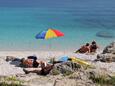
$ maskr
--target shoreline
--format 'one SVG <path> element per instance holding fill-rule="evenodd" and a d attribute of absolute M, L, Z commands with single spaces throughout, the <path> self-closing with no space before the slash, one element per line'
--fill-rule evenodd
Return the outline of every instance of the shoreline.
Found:
<path fill-rule="evenodd" d="M 84 60 L 86 60 L 90 61 L 88 60 L 92 61 L 96 59 L 97 54 L 100 54 L 102 51 L 102 49 L 98 49 L 97 51 L 98 52 L 93 55 L 91 54 L 86 55 L 88 54 L 73 53 L 75 52 L 67 51 L 0 51 L 0 57 L 6 58 L 8 56 L 12 56 L 18 58 L 27 58 L 29 56 L 35 56 L 39 59 L 37 60 L 42 60 L 47 61 L 51 59 L 51 58 L 55 58 L 56 60 L 64 56 L 72 57 L 76 57 Z"/>
<path fill-rule="evenodd" d="M 0 51 L 0 55 L 1 57 L 6 56 L 12 56 L 21 57 L 25 57 L 33 55 L 37 56 L 38 58 L 41 57 L 39 58 L 45 57 L 46 58 L 53 57 L 66 56 L 75 56 L 79 55 L 77 56 L 81 55 L 85 55 L 87 54 L 74 53 L 74 50 L 73 52 L 71 51 Z M 102 49 L 99 49 L 95 55 L 96 55 L 102 52 Z M 90 54 L 88 55 L 86 56 L 88 56 L 92 55 Z"/>

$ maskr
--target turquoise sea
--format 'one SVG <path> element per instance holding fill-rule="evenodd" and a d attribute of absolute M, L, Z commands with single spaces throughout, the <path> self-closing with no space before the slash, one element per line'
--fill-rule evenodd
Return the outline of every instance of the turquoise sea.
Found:
<path fill-rule="evenodd" d="M 74 50 L 78 48 L 87 42 L 91 42 L 94 40 L 102 47 L 103 47 L 113 41 L 115 41 L 115 37 L 109 38 L 102 37 L 98 37 L 96 34 L 100 32 L 107 32 L 114 36 L 115 34 L 115 1 L 113 0 L 47 0 L 0 0 L 0 50 Z M 35 35 L 41 31 L 44 30 L 49 29 L 47 28 L 52 28 L 57 29 L 63 32 L 66 35 L 63 37 L 46 40 L 40 40 L 35 39 Z"/>

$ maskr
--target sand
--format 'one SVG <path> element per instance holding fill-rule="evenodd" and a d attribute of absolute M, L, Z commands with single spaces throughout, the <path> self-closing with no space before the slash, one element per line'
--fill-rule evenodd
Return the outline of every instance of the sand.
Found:
<path fill-rule="evenodd" d="M 42 60 L 49 61 L 49 60 L 51 57 L 55 57 L 57 59 L 61 58 L 63 56 L 68 56 L 72 57 L 70 56 L 75 56 L 75 57 L 83 59 L 89 61 L 89 62 L 97 67 L 101 68 L 105 68 L 110 71 L 115 72 L 115 68 L 113 67 L 115 67 L 115 63 L 114 62 L 110 63 L 96 62 L 93 61 L 96 59 L 96 55 L 102 51 L 99 51 L 94 55 L 78 54 L 71 52 L 67 51 L 69 52 L 55 51 L 50 52 L 46 51 L 0 51 L 0 76 L 5 76 L 19 74 L 24 74 L 23 69 L 19 67 L 15 67 L 17 66 L 10 63 L 11 62 L 6 62 L 5 60 L 6 56 L 14 56 L 18 58 L 26 58 L 26 57 L 31 55 L 35 55 L 39 58 L 38 59 Z M 20 63 L 16 63 L 14 64 L 18 64 Z"/>

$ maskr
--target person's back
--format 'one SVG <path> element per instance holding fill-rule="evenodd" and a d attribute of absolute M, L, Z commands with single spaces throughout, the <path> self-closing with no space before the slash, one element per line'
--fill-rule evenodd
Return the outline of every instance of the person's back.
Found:
<path fill-rule="evenodd" d="M 87 44 L 83 46 L 76 52 L 83 53 L 87 53 L 88 52 L 89 53 L 90 52 L 89 43 L 85 43 Z"/>
<path fill-rule="evenodd" d="M 87 51 L 87 47 L 86 46 L 82 46 L 79 51 L 81 53 L 85 53 Z"/>

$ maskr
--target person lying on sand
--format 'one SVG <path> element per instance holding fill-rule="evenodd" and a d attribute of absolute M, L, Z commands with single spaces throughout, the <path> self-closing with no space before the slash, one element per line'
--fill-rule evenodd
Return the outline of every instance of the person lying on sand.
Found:
<path fill-rule="evenodd" d="M 24 68 L 23 70 L 26 74 L 31 73 L 36 73 L 41 75 L 45 75 L 49 74 L 49 73 L 53 68 L 54 64 L 49 64 L 46 66 L 42 66 L 39 68 Z"/>
<path fill-rule="evenodd" d="M 28 56 L 26 60 L 24 57 L 21 61 L 21 65 L 24 67 L 29 68 L 37 68 L 42 66 L 42 65 L 46 66 L 48 64 L 46 62 L 37 60 L 37 57 L 33 56 L 29 56 L 29 58 Z"/>
<path fill-rule="evenodd" d="M 29 58 L 28 56 L 26 60 L 24 57 L 21 61 L 21 62 L 23 66 L 24 67 L 25 67 L 23 70 L 26 74 L 31 73 L 35 73 L 39 74 L 44 75 L 48 74 L 53 67 L 54 64 L 49 64 L 44 61 L 42 61 L 36 60 L 38 59 L 34 56 L 29 56 Z"/>
<path fill-rule="evenodd" d="M 82 47 L 75 52 L 76 53 L 90 53 L 90 44 L 88 43 L 85 44 L 87 45 L 80 46 Z"/>

